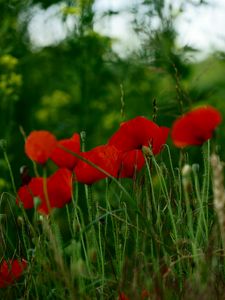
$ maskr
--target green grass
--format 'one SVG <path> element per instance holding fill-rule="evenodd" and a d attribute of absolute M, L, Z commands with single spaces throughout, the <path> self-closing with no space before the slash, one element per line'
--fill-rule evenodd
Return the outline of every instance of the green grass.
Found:
<path fill-rule="evenodd" d="M 141 299 L 142 290 L 148 290 L 150 295 L 148 299 L 224 299 L 223 291 L 225 283 L 224 260 L 220 234 L 217 220 L 213 208 L 213 202 L 210 163 L 210 142 L 198 149 L 202 154 L 202 160 L 199 165 L 193 164 L 186 174 L 182 174 L 182 167 L 189 162 L 186 155 L 182 152 L 180 160 L 172 161 L 169 148 L 165 146 L 162 156 L 146 158 L 147 165 L 134 181 L 122 179 L 118 182 L 107 179 L 90 186 L 85 186 L 75 183 L 72 202 L 62 209 L 57 209 L 48 217 L 39 215 L 36 211 L 26 211 L 15 205 L 15 194 L 1 194 L 0 221 L 1 256 L 6 258 L 23 257 L 28 260 L 28 267 L 21 278 L 12 285 L 0 290 L 0 299 L 68 299 L 89 300 L 118 299 L 118 294 L 122 291 L 131 299 L 136 300 Z M 5 153 L 7 164 L 14 183 L 9 162 Z"/>

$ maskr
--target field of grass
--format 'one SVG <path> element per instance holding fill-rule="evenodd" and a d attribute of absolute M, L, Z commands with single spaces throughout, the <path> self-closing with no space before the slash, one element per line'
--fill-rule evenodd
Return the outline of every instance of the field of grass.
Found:
<path fill-rule="evenodd" d="M 223 177 L 222 172 L 223 164 L 218 161 L 218 157 L 214 155 L 212 159 L 213 173 L 210 165 L 211 148 L 209 140 L 204 145 L 198 148 L 202 160 L 190 165 L 188 151 L 181 150 L 177 161 L 172 161 L 169 147 L 166 145 L 158 157 L 151 155 L 145 156 L 146 164 L 142 171 L 132 180 L 124 179 L 107 178 L 92 185 L 87 185 L 74 182 L 72 201 L 62 208 L 53 210 L 49 215 L 41 214 L 35 209 L 25 210 L 22 205 L 16 206 L 16 190 L 10 194 L 2 193 L 0 201 L 1 209 L 0 222 L 1 256 L 6 260 L 24 258 L 28 264 L 18 279 L 0 289 L 0 299 L 102 299 L 134 299 L 223 299 L 224 284 L 224 256 L 222 244 L 224 226 Z M 6 149 L 2 146 L 9 172 L 11 171 Z M 16 187 L 11 172 L 12 185 Z"/>

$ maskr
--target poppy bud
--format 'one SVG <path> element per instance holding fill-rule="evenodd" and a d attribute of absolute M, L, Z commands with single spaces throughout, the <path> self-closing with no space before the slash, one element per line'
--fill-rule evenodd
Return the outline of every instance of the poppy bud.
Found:
<path fill-rule="evenodd" d="M 26 185 L 30 182 L 31 178 L 31 176 L 29 174 L 29 169 L 28 167 L 24 165 L 25 166 L 21 166 L 20 169 L 20 174 L 22 183 L 21 186 Z"/>

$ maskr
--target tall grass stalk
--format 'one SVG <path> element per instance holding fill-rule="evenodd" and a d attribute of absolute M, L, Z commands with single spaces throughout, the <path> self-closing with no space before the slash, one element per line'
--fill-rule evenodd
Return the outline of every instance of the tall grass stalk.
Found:
<path fill-rule="evenodd" d="M 163 195 L 165 198 L 166 204 L 165 209 L 168 209 L 169 218 L 172 226 L 172 229 L 170 233 L 171 238 L 176 247 L 177 255 L 179 255 L 179 250 L 178 243 L 179 239 L 178 232 L 178 228 L 176 222 L 176 217 L 173 211 L 172 204 L 172 200 L 169 194 L 169 191 L 166 183 L 165 178 L 162 172 L 162 169 L 157 162 L 154 156 L 152 156 L 152 161 L 156 171 L 160 184 Z M 178 268 L 179 276 L 181 276 L 182 272 L 182 268 L 180 262 L 178 262 Z"/>

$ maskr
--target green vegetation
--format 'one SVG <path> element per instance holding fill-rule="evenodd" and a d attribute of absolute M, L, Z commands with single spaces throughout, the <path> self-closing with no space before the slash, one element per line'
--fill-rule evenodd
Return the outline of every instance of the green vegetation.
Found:
<path fill-rule="evenodd" d="M 201 146 L 178 151 L 168 138 L 168 144 L 157 157 L 146 158 L 147 164 L 135 180 L 127 179 L 112 180 L 108 178 L 90 186 L 74 183 L 72 202 L 60 209 L 55 209 L 49 217 L 40 215 L 35 209 L 27 211 L 16 205 L 16 192 L 21 184 L 19 169 L 26 164 L 32 174 L 34 166 L 24 153 L 24 138 L 33 130 L 45 129 L 54 133 L 59 139 L 70 137 L 74 132 L 87 133 L 83 145 L 87 151 L 95 146 L 107 143 L 109 137 L 118 127 L 121 122 L 139 115 L 144 115 L 161 125 L 170 127 L 174 120 L 184 112 L 199 104 L 211 104 L 225 116 L 225 79 L 224 75 L 225 53 L 216 52 L 200 61 L 193 59 L 196 50 L 187 46 L 182 48 L 177 45 L 174 7 L 168 9 L 164 1 L 152 0 L 141 1 L 132 10 L 133 21 L 132 25 L 143 47 L 120 57 L 113 49 L 113 40 L 96 32 L 94 28 L 96 14 L 93 0 L 64 1 L 58 17 L 66 28 L 67 19 L 73 17 L 76 24 L 63 40 L 49 46 L 38 48 L 31 42 L 28 29 L 35 6 L 45 9 L 62 2 L 57 0 L 7 1 L 0 0 L 0 141 L 0 255 L 1 259 L 25 258 L 29 263 L 21 278 L 8 287 L 0 289 L 0 299 L 76 299 L 80 300 L 117 299 L 120 292 L 124 292 L 130 300 L 149 299 L 222 299 L 225 282 L 224 255 L 219 225 L 213 207 L 212 174 L 210 164 L 210 154 L 216 152 L 225 160 L 225 154 L 221 148 L 225 139 L 224 122 L 216 132 L 216 145 L 208 142 Z M 56 167 L 48 161 L 47 171 L 50 175 Z M 109 17 L 120 12 L 109 11 L 104 14 Z M 158 19 L 158 27 L 151 23 L 152 18 Z M 142 294 L 145 289 L 150 294 L 144 298 Z M 42 177 L 44 172 L 39 165 L 38 171 Z M 202 0 L 196 5 L 205 5 Z"/>
<path fill-rule="evenodd" d="M 216 296 L 221 300 L 224 282 L 224 262 L 219 229 L 215 219 L 211 186 L 210 155 L 210 144 L 206 143 L 202 148 L 204 166 L 186 164 L 182 170 L 174 168 L 169 149 L 165 148 L 161 157 L 155 160 L 154 156 L 149 159 L 146 167 L 139 175 L 135 181 L 121 179 L 118 183 L 107 179 L 88 187 L 75 183 L 72 203 L 61 209 L 55 209 L 48 218 L 34 211 L 26 212 L 15 204 L 15 198 L 12 194 L 4 193 L 1 198 L 2 255 L 26 257 L 29 264 L 21 280 L 6 288 L 0 290 L 1 295 L 8 299 L 22 298 L 23 299 L 116 299 L 122 290 L 131 299 L 141 299 L 142 290 L 147 290 L 150 295 L 148 299 L 212 299 Z M 166 161 L 170 162 L 168 166 L 164 165 Z"/>

